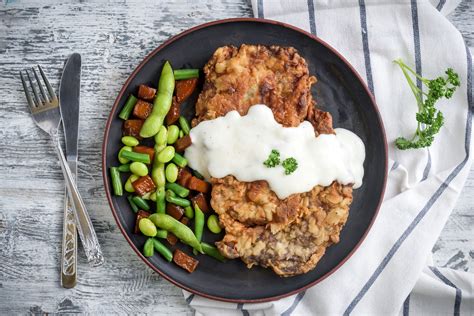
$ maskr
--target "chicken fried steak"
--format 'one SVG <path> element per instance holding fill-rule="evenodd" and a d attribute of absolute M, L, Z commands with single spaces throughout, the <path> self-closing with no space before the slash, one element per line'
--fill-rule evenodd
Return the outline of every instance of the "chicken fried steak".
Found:
<path fill-rule="evenodd" d="M 280 276 L 291 276 L 307 272 L 314 268 L 328 246 L 339 241 L 339 233 L 347 219 L 350 204 L 352 200 L 352 186 L 344 186 L 334 181 L 329 187 L 316 186 L 310 192 L 293 194 L 281 201 L 271 189 L 266 181 L 242 182 L 231 176 L 210 179 L 213 185 L 211 203 L 226 231 L 226 235 L 217 245 L 222 254 L 229 258 L 241 258 L 249 268 L 254 265 L 270 267 Z M 272 111 L 277 122 L 288 127 L 298 126 L 305 119 L 313 124 L 316 135 L 334 133 L 330 114 L 316 109 L 310 89 L 317 79 L 310 75 L 306 62 L 293 47 L 250 45 L 243 45 L 239 48 L 229 46 L 219 47 L 204 68 L 206 76 L 204 86 L 196 105 L 196 118 L 192 125 L 222 116 L 235 109 L 242 115 L 246 115 L 250 106 L 260 103 L 267 105 Z"/>

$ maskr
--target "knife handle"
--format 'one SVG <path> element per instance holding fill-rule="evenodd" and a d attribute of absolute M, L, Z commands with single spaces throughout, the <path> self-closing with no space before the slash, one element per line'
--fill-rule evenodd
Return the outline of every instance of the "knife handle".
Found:
<path fill-rule="evenodd" d="M 64 213 L 63 228 L 62 253 L 61 262 L 61 286 L 65 288 L 72 288 L 76 285 L 77 279 L 77 234 L 74 213 L 72 209 L 71 202 L 67 193 L 67 188 L 65 191 Z"/>
<path fill-rule="evenodd" d="M 88 261 L 92 266 L 98 266 L 104 263 L 104 258 L 94 229 L 84 203 L 77 188 L 71 171 L 66 160 L 58 139 L 56 135 L 52 135 L 54 146 L 58 155 L 65 180 L 67 188 L 68 194 L 72 202 L 71 204 L 73 209 L 78 232 Z"/>

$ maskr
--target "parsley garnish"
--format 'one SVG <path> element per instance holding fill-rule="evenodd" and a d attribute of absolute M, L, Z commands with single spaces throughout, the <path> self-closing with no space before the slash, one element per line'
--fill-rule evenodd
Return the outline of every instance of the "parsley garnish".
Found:
<path fill-rule="evenodd" d="M 280 164 L 280 154 L 277 150 L 273 149 L 266 160 L 262 163 L 267 167 L 270 168 L 275 167 Z"/>
<path fill-rule="evenodd" d="M 433 142 L 435 134 L 437 134 L 444 123 L 444 118 L 442 113 L 434 107 L 434 103 L 443 97 L 447 99 L 451 98 L 456 88 L 460 86 L 460 81 L 459 76 L 453 69 L 449 68 L 445 71 L 446 77 L 441 76 L 432 80 L 422 77 L 414 71 L 400 59 L 393 61 L 399 65 L 405 76 L 410 87 L 416 98 L 418 106 L 418 111 L 416 114 L 416 118 L 418 125 L 414 135 L 410 140 L 403 137 L 398 137 L 395 143 L 398 148 L 403 150 L 413 148 L 418 148 L 429 147 Z M 415 85 L 408 72 L 420 79 L 423 84 L 428 87 L 428 93 L 423 92 Z"/>
<path fill-rule="evenodd" d="M 277 150 L 273 149 L 266 160 L 263 163 L 266 167 L 271 168 L 275 167 L 280 164 L 280 154 Z M 281 163 L 283 168 L 285 169 L 285 174 L 288 175 L 295 171 L 297 169 L 298 165 L 298 164 L 295 158 L 291 157 L 286 159 Z"/>
<path fill-rule="evenodd" d="M 298 164 L 295 158 L 291 157 L 286 159 L 282 162 L 282 166 L 283 166 L 285 170 L 285 174 L 288 175 L 295 171 L 297 169 L 298 165 Z"/>

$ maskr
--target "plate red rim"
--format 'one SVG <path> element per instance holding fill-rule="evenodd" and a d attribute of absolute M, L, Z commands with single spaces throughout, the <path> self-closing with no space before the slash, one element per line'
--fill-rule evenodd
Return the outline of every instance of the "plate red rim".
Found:
<path fill-rule="evenodd" d="M 163 43 L 146 56 L 135 69 L 125 82 L 120 91 L 114 103 L 107 120 L 102 148 L 102 174 L 106 196 L 116 222 L 121 232 L 136 254 L 151 268 L 161 276 L 173 284 L 185 290 L 197 295 L 211 299 L 227 302 L 238 303 L 259 303 L 277 300 L 303 291 L 319 283 L 331 275 L 341 267 L 358 249 L 365 239 L 377 217 L 383 198 L 386 186 L 388 165 L 388 149 L 385 130 L 381 116 L 374 98 L 367 86 L 353 66 L 335 49 L 319 38 L 297 27 L 281 22 L 267 19 L 255 18 L 230 18 L 205 23 L 186 30 L 170 38 Z M 110 191 L 105 188 L 109 188 L 109 181 L 106 166 L 107 141 L 114 114 L 123 95 L 131 81 L 148 61 L 165 47 L 179 39 L 193 32 L 210 26 L 234 22 L 248 22 L 277 25 L 296 31 L 305 35 L 316 41 L 331 51 L 341 59 L 361 83 L 366 92 L 370 97 L 372 105 L 377 115 L 382 132 L 384 141 L 385 158 L 385 165 L 383 185 L 382 191 L 373 217 L 362 237 L 356 245 L 351 251 L 341 262 L 328 272 L 319 278 L 300 288 L 294 290 L 290 292 L 279 295 L 256 299 L 231 299 L 207 294 L 191 288 L 173 279 L 149 262 L 135 246 L 121 224 L 112 201 L 112 197 Z"/>

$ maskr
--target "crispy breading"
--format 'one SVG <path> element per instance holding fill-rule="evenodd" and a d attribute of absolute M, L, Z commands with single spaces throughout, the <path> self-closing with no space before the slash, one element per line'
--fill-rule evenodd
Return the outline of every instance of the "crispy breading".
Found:
<path fill-rule="evenodd" d="M 314 104 L 310 90 L 311 85 L 316 82 L 316 77 L 310 76 L 306 62 L 293 47 L 288 47 L 253 45 L 243 45 L 239 48 L 232 46 L 225 46 L 218 48 L 204 68 L 205 77 L 204 90 L 200 93 L 196 106 L 196 118 L 193 122 L 193 126 L 203 120 L 207 120 L 222 116 L 235 109 L 242 115 L 246 114 L 250 106 L 257 104 L 265 104 L 271 108 L 277 122 L 286 126 L 296 126 L 306 118 L 309 110 Z"/>
<path fill-rule="evenodd" d="M 330 244 L 338 242 L 340 231 L 347 219 L 350 204 L 352 200 L 352 187 L 341 185 L 335 182 L 327 187 L 316 186 L 309 192 L 291 195 L 281 201 L 271 189 L 266 181 L 241 182 L 231 175 L 220 179 L 211 178 L 212 185 L 211 205 L 218 215 L 220 222 L 226 231 L 226 235 L 217 245 L 222 254 L 229 258 L 241 258 L 249 268 L 254 265 L 270 267 L 280 276 L 291 276 L 307 272 L 314 268 Z M 199 97 L 196 107 L 196 118 L 192 124 L 222 116 L 233 110 L 237 110 L 242 116 L 246 114 L 250 106 L 259 103 L 265 104 L 271 108 L 277 122 L 285 126 L 297 126 L 305 119 L 311 122 L 315 129 L 315 134 L 334 133 L 331 114 L 315 108 L 310 89 L 316 79 L 310 75 L 306 62 L 293 47 L 285 47 L 253 45 L 243 45 L 238 49 L 230 45 L 218 48 L 204 69 L 206 76 L 204 88 Z"/>
<path fill-rule="evenodd" d="M 220 223 L 226 228 L 226 234 L 222 241 L 216 243 L 219 250 L 226 258 L 241 258 L 249 268 L 255 265 L 272 268 L 278 274 L 282 276 L 292 276 L 308 272 L 313 269 L 324 254 L 327 247 L 339 241 L 339 234 L 348 217 L 349 211 L 349 206 L 352 201 L 352 186 L 344 186 L 336 182 L 327 187 L 317 186 L 310 191 L 301 195 L 300 205 L 302 212 L 298 218 L 278 232 L 274 233 L 267 227 L 262 225 L 252 226 L 247 226 L 236 220 L 226 212 L 219 214 Z"/>

